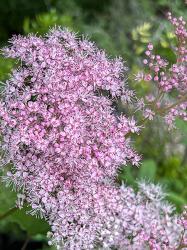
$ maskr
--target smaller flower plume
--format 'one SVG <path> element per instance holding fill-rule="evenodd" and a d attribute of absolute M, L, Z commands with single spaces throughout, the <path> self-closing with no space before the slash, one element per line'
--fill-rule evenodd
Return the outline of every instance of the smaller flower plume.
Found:
<path fill-rule="evenodd" d="M 168 18 L 175 30 L 175 34 L 177 39 L 178 44 L 174 51 L 176 55 L 176 62 L 170 65 L 168 61 L 160 56 L 154 53 L 154 48 L 153 44 L 149 43 L 147 49 L 145 53 L 146 57 L 143 61 L 146 69 L 146 73 L 141 72 L 137 74 L 135 80 L 139 81 L 143 80 L 151 83 L 152 82 L 154 83 L 154 87 L 157 87 L 158 93 L 156 97 L 151 100 L 148 98 L 144 101 L 149 107 L 147 108 L 143 107 L 143 116 L 147 119 L 152 120 L 156 115 L 160 115 L 165 117 L 165 122 L 169 125 L 169 129 L 173 127 L 173 123 L 177 117 L 181 118 L 186 121 L 187 119 L 187 115 L 186 111 L 187 107 L 187 52 L 186 42 L 187 36 L 186 23 L 182 17 L 176 18 L 172 17 L 171 13 L 168 13 Z M 175 98 L 167 98 L 167 94 L 175 91 Z"/>

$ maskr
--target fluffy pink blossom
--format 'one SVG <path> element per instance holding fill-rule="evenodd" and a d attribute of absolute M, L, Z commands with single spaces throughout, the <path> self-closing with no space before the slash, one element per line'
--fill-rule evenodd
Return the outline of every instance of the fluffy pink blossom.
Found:
<path fill-rule="evenodd" d="M 104 51 L 100 50 L 92 43 L 81 38 L 76 38 L 75 34 L 65 30 L 53 29 L 44 38 L 33 36 L 23 37 L 19 36 L 12 39 L 10 47 L 4 49 L 4 53 L 7 57 L 18 58 L 21 66 L 13 70 L 11 77 L 7 82 L 0 104 L 1 130 L 3 137 L 3 148 L 9 162 L 13 163 L 11 170 L 7 172 L 6 181 L 13 184 L 17 190 L 22 190 L 23 195 L 19 196 L 17 204 L 20 208 L 23 202 L 22 196 L 31 205 L 32 209 L 31 214 L 46 218 L 52 226 L 51 230 L 55 232 L 57 242 L 67 239 L 65 245 L 67 249 L 91 249 L 94 243 L 95 237 L 102 223 L 99 216 L 102 211 L 97 211 L 101 194 L 97 190 L 105 183 L 112 183 L 121 164 L 131 163 L 138 166 L 140 158 L 130 146 L 130 140 L 124 137 L 130 132 L 137 133 L 139 129 L 134 119 L 128 119 L 124 116 L 118 116 L 114 111 L 112 104 L 113 99 L 123 97 L 129 102 L 134 93 L 125 89 L 124 76 L 125 68 L 121 59 L 109 59 Z M 95 205 L 95 211 L 91 210 Z"/>

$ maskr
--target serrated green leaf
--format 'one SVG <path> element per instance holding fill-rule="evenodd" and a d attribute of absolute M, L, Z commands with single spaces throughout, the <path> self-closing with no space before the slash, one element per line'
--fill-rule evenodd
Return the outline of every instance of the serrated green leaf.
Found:
<path fill-rule="evenodd" d="M 138 27 L 138 29 L 137 29 L 140 35 L 144 36 L 144 34 L 147 34 L 151 27 L 151 24 L 149 23 L 144 23 L 144 24 Z"/>

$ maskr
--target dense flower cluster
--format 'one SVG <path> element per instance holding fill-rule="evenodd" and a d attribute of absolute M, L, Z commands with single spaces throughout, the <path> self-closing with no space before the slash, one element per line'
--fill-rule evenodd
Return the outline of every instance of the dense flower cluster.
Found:
<path fill-rule="evenodd" d="M 33 209 L 31 213 L 46 217 L 53 225 L 54 232 L 59 220 L 63 238 L 77 237 L 80 241 L 84 239 L 85 243 L 81 243 L 84 249 L 89 249 L 88 244 L 94 236 L 94 232 L 98 231 L 94 216 L 89 216 L 89 211 L 94 204 L 98 202 L 96 199 L 92 202 L 94 192 L 98 185 L 112 182 L 120 165 L 125 164 L 129 161 L 134 165 L 138 164 L 140 158 L 130 146 L 130 141 L 124 137 L 128 132 L 138 132 L 139 130 L 133 118 L 128 120 L 125 116 L 117 116 L 112 105 L 112 98 L 118 98 L 122 96 L 127 96 L 124 86 L 124 80 L 123 73 L 125 69 L 121 59 L 109 60 L 103 51 L 99 50 L 89 41 L 76 38 L 75 34 L 66 30 L 54 29 L 44 38 L 32 36 L 26 37 L 14 37 L 11 42 L 12 46 L 3 50 L 6 56 L 20 59 L 21 65 L 18 69 L 14 70 L 11 77 L 7 82 L 0 106 L 1 126 L 1 131 L 3 135 L 3 148 L 9 160 L 14 166 L 7 174 L 6 180 L 12 182 L 16 188 L 24 191 L 25 198 Z"/>
<path fill-rule="evenodd" d="M 146 119 L 152 120 L 156 113 L 165 116 L 165 120 L 169 127 L 173 127 L 173 122 L 177 116 L 187 121 L 187 115 L 186 111 L 187 107 L 187 51 L 186 42 L 187 36 L 186 23 L 182 17 L 178 18 L 178 19 L 171 16 L 171 13 L 168 13 L 168 18 L 174 27 L 176 36 L 178 41 L 178 46 L 175 50 L 176 54 L 176 62 L 171 65 L 169 65 L 168 61 L 164 59 L 159 55 L 153 54 L 153 44 L 148 44 L 147 49 L 145 53 L 146 57 L 143 61 L 143 63 L 147 69 L 146 73 L 141 72 L 136 75 L 136 80 L 143 80 L 149 82 L 153 82 L 158 89 L 158 93 L 156 97 L 150 100 L 149 99 L 145 101 L 151 108 L 144 106 L 144 112 L 143 114 Z M 175 90 L 175 98 L 169 100 L 165 98 L 167 93 Z"/>
<path fill-rule="evenodd" d="M 7 82 L 0 104 L 0 114 L 1 120 L 0 127 L 3 138 L 2 147 L 5 153 L 5 163 L 10 162 L 13 167 L 4 168 L 6 182 L 13 185 L 19 192 L 17 204 L 20 208 L 25 200 L 32 207 L 31 214 L 46 218 L 51 226 L 49 245 L 55 243 L 59 249 L 74 250 L 104 249 L 139 250 L 148 248 L 156 250 L 163 249 L 171 250 L 176 249 L 186 241 L 186 227 L 185 216 L 179 218 L 172 214 L 173 210 L 171 206 L 163 202 L 163 195 L 159 186 L 139 184 L 139 192 L 135 193 L 132 189 L 124 186 L 119 187 L 115 184 L 114 179 L 121 164 L 129 162 L 138 166 L 140 158 L 131 147 L 130 141 L 126 135 L 130 133 L 138 133 L 140 129 L 133 118 L 128 119 L 125 115 L 118 115 L 113 106 L 113 100 L 119 98 L 124 102 L 128 103 L 135 93 L 125 88 L 123 72 L 126 70 L 121 59 L 108 59 L 104 51 L 97 49 L 94 44 L 82 38 L 77 38 L 74 33 L 59 28 L 50 31 L 44 38 L 33 36 L 23 37 L 19 36 L 12 39 L 10 47 L 4 49 L 4 56 L 19 59 L 20 66 L 12 72 L 11 78 Z M 153 47 L 149 45 L 147 55 L 153 63 L 161 68 L 165 67 L 165 61 L 158 57 L 154 58 L 151 52 Z M 145 109 L 145 117 L 152 120 L 156 110 Z M 185 87 L 175 86 L 181 95 L 184 91 Z M 163 84 L 162 89 L 166 90 L 167 84 Z M 145 103 L 140 101 L 143 108 Z M 148 81 L 152 76 L 146 77 Z M 185 105 L 182 101 L 180 105 Z"/>

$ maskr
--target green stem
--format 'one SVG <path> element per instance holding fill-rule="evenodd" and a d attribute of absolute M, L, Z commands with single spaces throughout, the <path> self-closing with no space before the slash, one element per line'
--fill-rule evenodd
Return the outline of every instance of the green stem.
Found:
<path fill-rule="evenodd" d="M 30 240 L 30 236 L 27 236 L 27 237 L 21 249 L 22 250 L 26 250 L 26 248 Z"/>

